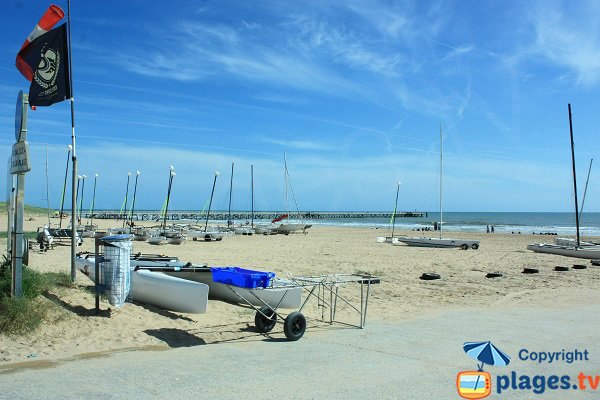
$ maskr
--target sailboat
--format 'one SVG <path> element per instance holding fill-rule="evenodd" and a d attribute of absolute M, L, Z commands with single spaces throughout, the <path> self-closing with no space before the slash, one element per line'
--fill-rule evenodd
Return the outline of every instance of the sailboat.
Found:
<path fill-rule="evenodd" d="M 425 247 L 442 248 L 459 248 L 466 250 L 470 248 L 475 249 L 479 249 L 479 241 L 475 240 L 455 239 L 442 237 L 443 215 L 443 189 L 443 135 L 442 128 L 440 125 L 440 213 L 439 234 L 439 238 L 427 237 L 411 237 L 401 236 L 392 239 L 392 243 L 396 245 L 405 244 L 411 246 Z"/>
<path fill-rule="evenodd" d="M 307 229 L 313 225 L 309 225 L 302 222 L 299 220 L 300 214 L 296 203 L 296 209 L 298 213 L 298 221 L 290 221 L 289 217 L 290 215 L 289 209 L 288 194 L 288 187 L 292 190 L 292 195 L 295 203 L 295 197 L 293 193 L 293 189 L 291 186 L 287 164 L 286 154 L 284 152 L 284 173 L 285 195 L 285 203 L 287 212 L 276 218 L 272 221 L 272 225 L 273 224 L 281 222 L 278 226 L 276 225 L 271 229 L 278 233 L 288 234 L 294 232 L 302 230 L 305 234 Z M 286 223 L 282 221 L 287 219 Z"/>
<path fill-rule="evenodd" d="M 393 241 L 394 236 L 395 220 L 397 208 L 399 190 L 401 183 L 402 182 L 398 182 L 397 187 L 395 206 L 394 211 L 392 215 L 391 223 L 392 227 L 392 231 L 391 236 L 381 236 L 377 237 L 377 242 L 380 243 L 392 243 Z"/>
<path fill-rule="evenodd" d="M 552 244 L 542 243 L 533 243 L 527 246 L 527 249 L 535 252 L 551 254 L 584 259 L 600 259 L 600 246 L 581 242 L 580 237 L 579 211 L 578 207 L 577 186 L 573 134 L 571 105 L 568 104 L 570 135 L 571 145 L 572 167 L 575 209 L 576 237 L 573 243 Z"/>
<path fill-rule="evenodd" d="M 208 207 L 204 228 L 194 225 L 188 227 L 187 235 L 193 239 L 193 241 L 197 241 L 199 239 L 203 239 L 206 241 L 221 241 L 226 233 L 213 229 L 209 230 L 208 224 L 216 183 L 217 177 L 221 174 L 217 171 L 214 171 L 214 177 L 212 186 L 211 195 L 209 200 Z"/>

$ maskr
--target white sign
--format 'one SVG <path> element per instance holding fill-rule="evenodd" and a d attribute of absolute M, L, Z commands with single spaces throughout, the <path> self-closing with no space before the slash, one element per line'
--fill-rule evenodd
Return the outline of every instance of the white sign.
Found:
<path fill-rule="evenodd" d="M 27 172 L 31 170 L 29 159 L 29 148 L 28 143 L 26 141 L 15 143 L 12 148 L 11 159 L 11 165 L 10 174 L 22 174 Z"/>

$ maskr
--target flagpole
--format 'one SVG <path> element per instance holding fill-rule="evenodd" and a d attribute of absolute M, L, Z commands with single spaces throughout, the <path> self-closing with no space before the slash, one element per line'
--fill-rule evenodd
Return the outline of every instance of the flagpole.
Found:
<path fill-rule="evenodd" d="M 75 130 L 74 105 L 72 73 L 72 58 L 71 33 L 70 0 L 67 0 L 67 20 L 68 36 L 69 68 L 70 100 L 71 115 L 72 165 L 72 190 L 71 207 L 72 207 L 71 216 L 71 282 L 74 282 L 76 278 L 76 266 L 75 262 L 76 256 L 76 219 L 76 195 L 77 173 L 76 141 Z"/>

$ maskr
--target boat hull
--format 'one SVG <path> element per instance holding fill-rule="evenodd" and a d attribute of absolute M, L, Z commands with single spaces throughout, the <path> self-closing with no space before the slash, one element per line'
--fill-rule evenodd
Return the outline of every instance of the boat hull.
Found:
<path fill-rule="evenodd" d="M 415 237 L 396 237 L 398 238 L 393 238 L 392 243 L 396 245 L 406 244 L 405 245 L 420 247 L 443 248 L 467 248 L 478 249 L 480 241 L 474 240 L 455 239 L 445 238 Z"/>
<path fill-rule="evenodd" d="M 207 309 L 209 287 L 205 284 L 178 278 L 159 272 L 147 270 L 136 270 L 131 272 L 131 282 L 130 295 L 133 300 L 138 302 L 155 306 L 163 309 L 177 312 L 194 313 L 205 313 Z M 76 263 L 79 270 L 93 281 L 95 280 L 95 257 L 77 257 Z"/>
<path fill-rule="evenodd" d="M 248 289 L 224 284 L 213 281 L 210 268 L 200 269 L 195 269 L 186 271 L 184 267 L 178 270 L 174 269 L 170 271 L 163 270 L 165 274 L 206 284 L 209 288 L 209 298 L 237 304 L 244 304 L 244 299 L 251 304 L 258 307 L 262 307 L 266 302 L 271 308 L 298 309 L 301 305 L 302 288 L 294 284 L 290 281 L 275 278 L 273 281 L 273 287 L 265 288 Z"/>
<path fill-rule="evenodd" d="M 542 243 L 534 243 L 527 246 L 527 249 L 539 253 L 543 253 L 583 259 L 600 259 L 600 246 L 588 246 L 582 247 L 566 246 Z"/>

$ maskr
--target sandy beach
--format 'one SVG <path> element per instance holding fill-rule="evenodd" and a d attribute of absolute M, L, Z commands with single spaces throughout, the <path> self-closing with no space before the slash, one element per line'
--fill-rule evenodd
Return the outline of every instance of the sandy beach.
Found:
<path fill-rule="evenodd" d="M 278 276 L 338 273 L 368 273 L 382 277 L 382 284 L 374 286 L 369 303 L 367 329 L 370 322 L 377 325 L 409 323 L 419 318 L 468 309 L 489 310 L 515 310 L 524 307 L 535 307 L 541 311 L 552 311 L 583 304 L 598 308 L 600 301 L 600 276 L 597 268 L 587 261 L 534 253 L 525 249 L 528 242 L 551 241 L 552 237 L 533 235 L 470 233 L 450 232 L 444 235 L 460 238 L 480 239 L 481 243 L 479 250 L 431 249 L 376 243 L 376 236 L 390 234 L 387 230 L 368 228 L 346 228 L 314 226 L 306 234 L 276 235 L 230 236 L 219 242 L 188 241 L 182 245 L 155 246 L 134 241 L 133 252 L 165 254 L 195 263 L 222 266 L 234 266 L 275 272 Z M 119 310 L 105 302 L 101 302 L 102 314 L 95 316 L 92 283 L 87 276 L 77 273 L 76 288 L 58 290 L 45 296 L 44 301 L 52 301 L 61 306 L 52 321 L 30 336 L 17 338 L 0 335 L 0 366 L 26 366 L 31 361 L 59 360 L 140 349 L 163 349 L 200 344 L 246 341 L 261 336 L 253 330 L 254 311 L 217 301 L 210 301 L 207 314 L 175 313 L 136 303 L 128 303 Z M 57 245 L 51 250 L 39 253 L 37 245 L 30 253 L 30 267 L 40 271 L 69 271 L 70 248 L 66 245 Z M 329 326 L 317 320 L 321 313 L 315 303 L 305 311 L 309 323 L 305 337 Z M 44 224 L 45 216 L 34 216 L 33 220 L 25 221 L 25 231 L 32 231 Z M 587 264 L 587 269 L 555 272 L 555 265 Z M 426 271 L 441 274 L 442 279 L 433 281 L 420 280 L 419 276 Z M 77 251 L 93 251 L 93 240 L 87 239 Z M 397 234 L 435 236 L 436 232 L 401 232 Z M 522 274 L 524 267 L 539 268 L 539 274 Z M 501 272 L 503 277 L 491 279 L 484 277 L 488 272 Z M 97 221 L 105 228 L 117 225 L 115 221 Z M 275 329 L 270 336 L 284 339 L 281 329 Z M 357 317 L 348 312 L 347 316 L 353 323 Z M 350 297 L 354 295 L 353 288 L 347 288 Z M 0 221 L 6 227 L 6 214 Z M 3 239 L 0 246 L 7 246 Z"/>

